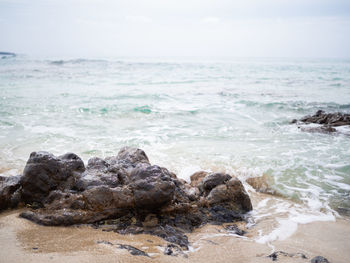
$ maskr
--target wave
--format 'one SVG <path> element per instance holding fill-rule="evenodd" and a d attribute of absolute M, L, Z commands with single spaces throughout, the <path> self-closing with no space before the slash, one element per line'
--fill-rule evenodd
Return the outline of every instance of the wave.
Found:
<path fill-rule="evenodd" d="M 133 108 L 134 113 L 135 112 L 139 112 L 147 114 L 150 114 L 152 112 L 151 108 L 147 105 L 143 106 L 141 106 Z"/>
<path fill-rule="evenodd" d="M 350 104 L 340 104 L 333 102 L 315 102 L 297 101 L 275 102 L 261 102 L 250 100 L 240 100 L 234 103 L 244 105 L 248 107 L 255 107 L 264 109 L 269 110 L 269 109 L 282 110 L 289 110 L 294 112 L 296 111 L 300 113 L 313 113 L 318 110 L 323 110 L 328 112 L 341 111 L 345 113 L 350 112 Z M 223 96 L 230 96 L 228 95 L 220 95 Z M 234 97 L 235 95 L 231 95 Z"/>
<path fill-rule="evenodd" d="M 110 62 L 108 60 L 98 59 L 84 59 L 80 58 L 78 59 L 60 60 L 55 60 L 49 61 L 49 64 L 54 65 L 61 66 L 59 65 L 70 64 L 76 64 L 93 63 L 106 63 Z"/>

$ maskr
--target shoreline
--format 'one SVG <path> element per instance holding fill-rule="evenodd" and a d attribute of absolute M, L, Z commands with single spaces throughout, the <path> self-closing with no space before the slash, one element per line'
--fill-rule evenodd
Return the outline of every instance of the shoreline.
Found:
<path fill-rule="evenodd" d="M 279 240 L 264 244 L 259 243 L 255 241 L 259 234 L 259 228 L 269 228 L 260 223 L 248 229 L 246 236 L 228 235 L 222 226 L 206 225 L 196 230 L 188 235 L 191 246 L 189 251 L 182 255 L 174 256 L 164 255 L 161 248 L 168 242 L 158 237 L 144 234 L 136 235 L 123 235 L 112 232 L 107 232 L 87 226 L 54 227 L 42 226 L 18 217 L 19 213 L 25 209 L 16 209 L 0 213 L 0 244 L 2 248 L 0 255 L 1 262 L 17 262 L 21 261 L 32 262 L 162 262 L 272 262 L 272 258 L 268 257 L 274 250 L 294 254 L 293 258 L 287 255 L 279 254 L 277 258 L 278 262 L 309 262 L 314 257 L 319 255 L 325 257 L 332 263 L 346 263 L 350 255 L 349 245 L 350 241 L 350 220 L 345 218 L 337 218 L 335 222 L 315 222 L 299 225 L 295 233 L 284 240 Z M 117 244 L 130 245 L 148 253 L 150 257 L 131 255 L 127 250 L 118 248 Z M 307 259 L 301 258 L 301 254 L 305 255 Z M 239 227 L 245 227 L 242 223 Z"/>

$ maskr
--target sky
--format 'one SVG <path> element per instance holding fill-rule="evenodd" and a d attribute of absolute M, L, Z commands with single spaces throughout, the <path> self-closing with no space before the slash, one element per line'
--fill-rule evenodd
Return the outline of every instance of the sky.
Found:
<path fill-rule="evenodd" d="M 0 51 L 8 51 L 30 55 L 95 57 L 118 56 L 152 56 L 229 57 L 315 57 L 350 58 L 350 0 L 203 0 L 4 0 L 0 0 Z"/>

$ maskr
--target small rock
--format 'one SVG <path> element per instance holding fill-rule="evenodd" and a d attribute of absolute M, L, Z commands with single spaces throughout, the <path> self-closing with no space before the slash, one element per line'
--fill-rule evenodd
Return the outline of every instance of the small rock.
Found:
<path fill-rule="evenodd" d="M 233 224 L 231 225 L 226 225 L 224 228 L 230 232 L 234 232 L 233 233 L 238 235 L 241 236 L 245 235 L 246 233 L 246 231 L 239 229 L 237 225 Z"/>
<path fill-rule="evenodd" d="M 311 263 L 330 263 L 327 258 L 325 258 L 321 256 L 317 256 L 311 259 Z"/>
<path fill-rule="evenodd" d="M 167 245 L 164 250 L 164 255 L 177 256 L 181 255 L 187 258 L 187 255 L 183 252 L 181 248 L 176 245 L 172 244 L 167 244 Z"/>
<path fill-rule="evenodd" d="M 289 253 L 281 251 L 277 251 L 273 253 L 268 256 L 269 257 L 273 260 L 271 261 L 277 261 L 277 260 L 279 256 L 283 256 L 287 257 L 296 258 L 307 259 L 307 257 L 302 253 Z"/>
<path fill-rule="evenodd" d="M 135 247 L 128 245 L 121 244 L 117 244 L 119 249 L 125 249 L 129 251 L 130 253 L 131 254 L 137 256 L 143 256 L 150 257 L 147 253 L 139 249 L 138 249 Z"/>

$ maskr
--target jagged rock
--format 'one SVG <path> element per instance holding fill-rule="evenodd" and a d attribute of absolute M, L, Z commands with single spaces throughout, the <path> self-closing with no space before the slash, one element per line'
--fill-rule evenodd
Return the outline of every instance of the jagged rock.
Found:
<path fill-rule="evenodd" d="M 141 167 L 136 168 L 131 174 L 131 188 L 133 192 L 136 207 L 144 209 L 157 210 L 163 206 L 169 203 L 173 200 L 175 188 L 175 184 L 173 182 L 169 172 L 164 168 L 155 165 L 153 166 Z"/>
<path fill-rule="evenodd" d="M 229 223 L 244 219 L 244 214 L 252 209 L 250 200 L 242 184 L 238 179 L 227 174 L 200 172 L 191 176 L 191 184 L 177 178 L 175 174 L 162 167 L 151 165 L 145 152 L 137 148 L 123 147 L 118 155 L 103 159 L 95 157 L 90 159 L 86 167 L 82 161 L 77 155 L 70 153 L 58 157 L 46 152 L 35 152 L 31 154 L 24 171 L 23 176 L 9 179 L 0 178 L 0 209 L 16 206 L 20 202 L 30 203 L 34 209 L 22 212 L 20 216 L 43 225 L 56 225 L 91 224 L 106 231 L 114 231 L 125 234 L 138 234 L 142 233 L 156 235 L 184 249 L 188 249 L 188 238 L 185 234 L 206 223 L 218 224 Z"/>
<path fill-rule="evenodd" d="M 221 204 L 225 204 L 225 205 L 233 210 L 243 213 L 247 212 L 252 210 L 252 205 L 249 197 L 244 188 L 243 184 L 236 178 L 233 178 L 226 183 L 227 184 L 222 184 L 217 186 L 211 190 L 207 197 L 208 203 L 211 205 Z"/>
<path fill-rule="evenodd" d="M 19 180 L 20 182 L 20 176 L 16 176 L 4 177 L 0 176 L 0 211 L 4 209 L 16 207 L 20 201 L 21 197 L 20 196 L 20 190 L 19 192 L 20 185 Z"/>
<path fill-rule="evenodd" d="M 305 123 L 312 123 L 323 124 L 331 126 L 339 126 L 350 125 L 350 114 L 340 113 L 341 112 L 331 113 L 326 113 L 322 110 L 318 110 L 315 115 L 311 116 L 306 116 L 299 120 Z"/>
<path fill-rule="evenodd" d="M 117 156 L 118 161 L 119 160 L 124 160 L 122 161 L 128 162 L 135 165 L 141 163 L 150 164 L 149 160 L 147 156 L 143 150 L 135 148 L 129 147 L 123 147 L 119 152 Z"/>
<path fill-rule="evenodd" d="M 58 189 L 59 190 L 63 190 L 71 188 L 77 178 L 77 174 L 83 172 L 85 168 L 83 161 L 76 155 L 72 153 L 66 154 L 58 157 L 46 152 L 33 152 L 28 160 L 22 176 L 20 180 L 20 184 L 22 188 L 21 195 L 22 193 L 22 200 L 27 203 L 35 202 L 42 203 L 51 191 Z"/>
<path fill-rule="evenodd" d="M 74 186 L 75 189 L 81 191 L 95 187 L 104 185 L 110 187 L 115 187 L 123 185 L 128 182 L 127 176 L 125 174 L 124 168 L 120 167 L 116 165 L 113 166 L 104 160 L 100 158 L 95 157 L 88 160 L 88 164 L 85 171 L 77 181 Z"/>
<path fill-rule="evenodd" d="M 307 124 L 313 123 L 323 125 L 319 127 L 301 127 L 301 131 L 313 132 L 328 133 L 332 133 L 337 132 L 337 129 L 333 127 L 336 127 L 341 126 L 350 125 L 350 114 L 342 113 L 338 112 L 332 113 L 326 113 L 322 110 L 318 110 L 315 114 L 311 116 L 309 115 L 304 117 L 300 119 L 300 122 Z M 290 123 L 298 123 L 298 120 L 294 120 Z"/>
<path fill-rule="evenodd" d="M 215 187 L 219 185 L 223 184 L 232 178 L 230 175 L 221 173 L 211 173 L 203 178 L 198 187 L 202 192 L 208 193 Z"/>

